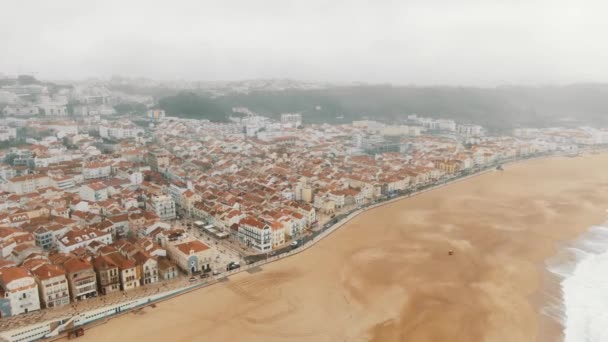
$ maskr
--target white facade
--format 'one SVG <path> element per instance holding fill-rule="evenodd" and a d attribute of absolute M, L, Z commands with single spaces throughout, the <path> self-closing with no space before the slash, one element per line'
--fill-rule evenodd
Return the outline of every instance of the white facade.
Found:
<path fill-rule="evenodd" d="M 8 308 L 4 305 L 1 306 L 3 310 L 1 313 L 2 316 L 12 316 L 35 311 L 40 309 L 40 303 L 37 283 L 31 273 L 25 269 L 20 267 L 7 267 L 0 270 L 0 290 L 4 296 L 0 298 L 0 302 L 8 303 Z M 8 313 L 5 309 L 9 309 Z"/>
<path fill-rule="evenodd" d="M 174 261 L 177 265 L 180 268 L 185 272 L 190 274 L 199 272 L 209 268 L 211 263 L 214 259 L 215 254 L 214 254 L 213 250 L 203 243 L 197 240 L 187 241 L 188 242 L 170 243 L 167 246 L 167 253 L 170 259 Z"/>
<path fill-rule="evenodd" d="M 51 184 L 50 178 L 45 175 L 38 174 L 36 175 L 30 175 L 15 177 L 9 180 L 8 185 L 8 191 L 18 194 L 32 193 L 33 192 L 40 188 L 49 187 Z"/>
<path fill-rule="evenodd" d="M 288 127 L 295 128 L 301 125 L 302 123 L 302 118 L 301 114 L 297 113 L 284 113 L 282 114 L 281 115 L 281 123 L 283 127 Z"/>
<path fill-rule="evenodd" d="M 458 125 L 457 128 L 457 132 L 465 136 L 478 136 L 482 135 L 483 131 L 483 127 L 478 125 Z"/>
<path fill-rule="evenodd" d="M 3 110 L 3 114 L 6 116 L 23 116 L 38 115 L 40 111 L 38 107 L 32 106 L 6 106 Z"/>
<path fill-rule="evenodd" d="M 43 103 L 38 106 L 45 112 L 43 113 L 47 116 L 66 116 L 67 114 L 67 108 L 65 104 L 59 103 Z"/>
<path fill-rule="evenodd" d="M 84 200 L 92 202 L 104 201 L 104 200 L 108 199 L 108 190 L 106 186 L 100 183 L 91 183 L 93 184 L 88 184 L 81 186 L 79 193 L 80 197 Z"/>
<path fill-rule="evenodd" d="M 0 142 L 16 139 L 16 130 L 17 129 L 6 126 L 0 126 Z"/>
<path fill-rule="evenodd" d="M 130 138 L 134 138 L 138 136 L 138 134 L 143 134 L 144 130 L 138 127 L 130 125 L 99 125 L 99 132 L 100 136 L 104 138 L 123 139 Z"/>
<path fill-rule="evenodd" d="M 246 218 L 240 221 L 238 231 L 238 235 L 241 242 L 254 249 L 261 252 L 266 252 L 272 250 L 272 231 L 269 225 L 252 218 Z"/>
<path fill-rule="evenodd" d="M 90 163 L 92 164 L 85 165 L 82 170 L 83 177 L 85 180 L 88 179 L 103 178 L 111 176 L 111 164 L 94 163 Z"/>
<path fill-rule="evenodd" d="M 63 253 L 69 253 L 81 247 L 85 247 L 94 241 L 97 241 L 104 244 L 111 244 L 113 241 L 111 233 L 108 233 L 94 229 L 75 229 L 68 232 L 57 240 L 57 246 L 59 251 Z"/>
<path fill-rule="evenodd" d="M 152 119 L 156 121 L 159 121 L 165 118 L 165 111 L 160 109 L 152 109 L 147 111 L 147 117 Z"/>
<path fill-rule="evenodd" d="M 135 172 L 134 172 L 129 175 L 129 179 L 132 185 L 138 185 L 142 183 L 143 181 L 143 175 L 141 172 L 137 171 Z"/>
<path fill-rule="evenodd" d="M 150 203 L 152 209 L 162 220 L 166 220 L 175 219 L 176 215 L 175 203 L 172 198 L 166 195 L 159 196 L 155 196 L 151 198 Z"/>
<path fill-rule="evenodd" d="M 43 265 L 32 272 L 37 279 L 40 298 L 40 300 L 45 308 L 59 307 L 70 303 L 69 286 L 64 271 L 55 265 Z"/>

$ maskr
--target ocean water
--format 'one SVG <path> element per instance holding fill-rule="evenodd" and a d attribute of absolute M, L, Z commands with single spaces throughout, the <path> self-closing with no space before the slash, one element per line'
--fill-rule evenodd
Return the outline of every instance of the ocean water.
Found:
<path fill-rule="evenodd" d="M 558 291 L 548 295 L 547 305 L 542 312 L 561 323 L 565 342 L 603 342 L 608 341 L 608 226 L 594 226 L 574 241 L 563 246 L 557 255 L 547 261 L 547 270 L 553 275 L 556 282 Z"/>

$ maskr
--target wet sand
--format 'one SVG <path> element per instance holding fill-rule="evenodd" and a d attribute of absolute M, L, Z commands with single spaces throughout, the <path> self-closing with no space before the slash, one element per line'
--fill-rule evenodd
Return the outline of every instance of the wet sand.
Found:
<path fill-rule="evenodd" d="M 559 243 L 573 238 L 590 226 L 604 221 L 608 202 L 608 155 L 591 155 L 577 158 L 552 158 L 508 166 L 504 172 L 493 172 L 366 212 L 309 250 L 293 257 L 266 266 L 258 273 L 242 273 L 225 282 L 169 300 L 135 314 L 129 314 L 87 331 L 82 341 L 301 341 L 534 341 L 540 338 L 554 341 L 561 327 L 541 319 L 535 299 L 543 289 L 544 260 L 555 253 Z"/>

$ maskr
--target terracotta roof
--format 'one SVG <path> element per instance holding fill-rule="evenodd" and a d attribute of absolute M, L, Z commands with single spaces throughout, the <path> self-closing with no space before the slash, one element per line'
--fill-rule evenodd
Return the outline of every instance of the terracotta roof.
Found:
<path fill-rule="evenodd" d="M 203 243 L 197 240 L 187 242 L 175 245 L 175 247 L 179 249 L 183 254 L 189 255 L 192 253 L 190 252 L 196 253 L 204 251 L 208 249 L 209 249 L 209 247 Z"/>
<path fill-rule="evenodd" d="M 43 174 L 35 174 L 33 175 L 27 175 L 14 177 L 9 180 L 11 182 L 17 182 L 29 180 L 38 179 L 48 177 L 47 175 Z"/>
<path fill-rule="evenodd" d="M 43 280 L 64 275 L 65 275 L 65 270 L 60 267 L 56 265 L 50 264 L 47 263 L 31 271 L 34 276 L 40 280 Z"/>
<path fill-rule="evenodd" d="M 240 221 L 240 224 L 243 225 L 243 224 L 261 229 L 263 229 L 265 226 L 266 225 L 262 222 L 250 216 L 248 216 Z"/>
<path fill-rule="evenodd" d="M 8 267 L 0 269 L 0 284 L 5 286 L 12 281 L 24 278 L 31 277 L 30 273 L 27 269 L 20 267 Z"/>
<path fill-rule="evenodd" d="M 88 261 L 78 258 L 72 256 L 62 264 L 62 265 L 66 271 L 66 273 L 73 273 L 88 269 L 92 270 L 93 268 L 91 264 Z"/>

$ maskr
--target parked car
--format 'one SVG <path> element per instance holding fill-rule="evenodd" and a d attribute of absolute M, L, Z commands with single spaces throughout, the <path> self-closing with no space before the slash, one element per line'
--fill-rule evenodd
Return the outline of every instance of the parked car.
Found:
<path fill-rule="evenodd" d="M 300 241 L 296 240 L 292 242 L 291 242 L 290 246 L 293 248 L 297 248 L 299 246 L 299 242 Z"/>
<path fill-rule="evenodd" d="M 202 279 L 205 279 L 210 277 L 210 274 L 208 273 L 204 273 L 200 275 L 201 280 Z"/>
<path fill-rule="evenodd" d="M 197 280 L 197 278 L 195 277 L 190 277 L 189 280 L 189 282 L 193 282 Z"/>
<path fill-rule="evenodd" d="M 237 262 L 230 262 L 227 266 L 227 271 L 229 271 L 240 268 L 240 264 Z"/>

